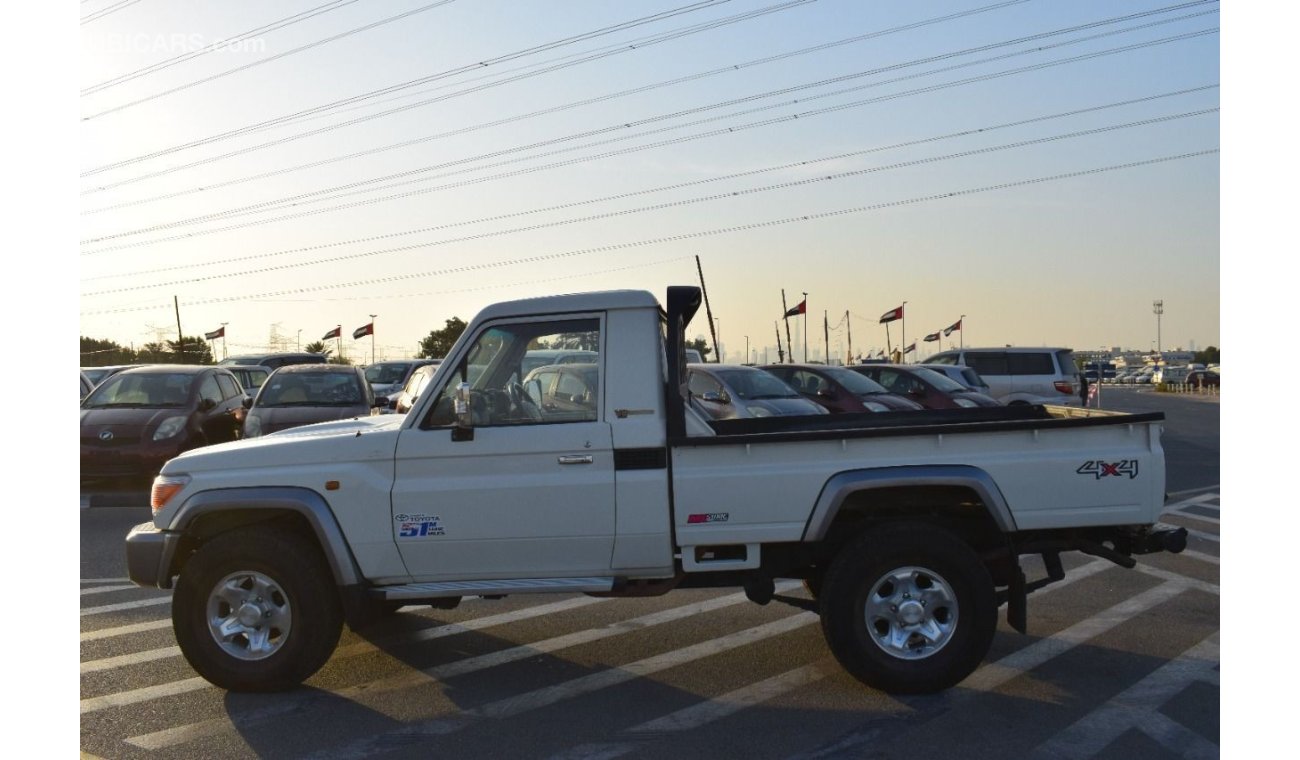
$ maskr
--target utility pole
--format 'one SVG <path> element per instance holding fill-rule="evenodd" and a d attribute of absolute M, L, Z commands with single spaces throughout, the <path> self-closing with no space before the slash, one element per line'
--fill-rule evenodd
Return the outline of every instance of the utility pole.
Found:
<path fill-rule="evenodd" d="M 178 297 L 174 295 L 174 307 L 177 321 L 178 335 L 178 354 L 180 354 L 181 363 L 184 363 L 184 348 L 183 333 L 181 325 L 178 302 Z"/>
<path fill-rule="evenodd" d="M 1163 355 L 1161 337 L 1161 319 L 1164 312 L 1163 299 L 1153 301 L 1153 312 L 1157 317 L 1157 353 L 1162 357 Z"/>
<path fill-rule="evenodd" d="M 702 268 L 698 254 L 695 258 L 697 269 L 701 285 L 701 290 L 708 320 L 716 358 L 715 363 L 720 363 L 720 351 L 717 337 L 715 331 L 714 322 L 702 272 Z"/>
<path fill-rule="evenodd" d="M 804 336 L 803 344 L 804 346 L 804 364 L 808 363 L 808 351 L 807 328 L 808 315 L 807 313 L 806 304 L 807 292 L 803 292 L 803 301 L 805 308 L 803 316 Z"/>
<path fill-rule="evenodd" d="M 789 351 L 790 363 L 794 363 L 796 361 L 793 348 L 790 330 L 788 322 L 789 317 L 786 299 L 783 287 L 782 289 L 782 300 L 783 318 L 785 322 L 787 336 L 786 347 Z M 780 353 L 779 332 L 778 332 L 778 349 Z"/>
<path fill-rule="evenodd" d="M 301 351 L 300 338 L 302 330 L 300 327 L 297 331 L 297 335 L 296 339 L 295 348 L 296 351 Z"/>
<path fill-rule="evenodd" d="M 848 310 L 845 311 L 845 321 L 847 332 L 847 337 L 848 349 L 846 361 L 846 366 L 852 363 L 851 323 L 850 314 Z"/>
<path fill-rule="evenodd" d="M 714 341 L 717 363 L 721 364 L 723 359 L 722 351 L 720 345 L 719 338 L 716 336 L 720 335 L 720 318 L 714 318 L 715 331 L 714 334 Z"/>

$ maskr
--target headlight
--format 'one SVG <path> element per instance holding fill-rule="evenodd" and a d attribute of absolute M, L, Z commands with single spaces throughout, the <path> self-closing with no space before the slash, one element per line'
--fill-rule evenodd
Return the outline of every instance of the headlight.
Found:
<path fill-rule="evenodd" d="M 959 406 L 967 408 L 974 408 L 978 406 L 975 402 L 969 399 L 961 398 L 955 398 L 954 400 Z"/>
<path fill-rule="evenodd" d="M 183 431 L 187 418 L 184 416 L 173 416 L 165 419 L 158 427 L 153 436 L 154 441 L 164 440 L 175 436 Z"/>
<path fill-rule="evenodd" d="M 767 417 L 772 416 L 772 412 L 767 408 L 759 406 L 751 406 L 747 408 L 752 417 Z"/>
<path fill-rule="evenodd" d="M 246 417 L 243 430 L 243 438 L 249 438 L 261 436 L 260 418 L 256 415 L 251 414 Z"/>
<path fill-rule="evenodd" d="M 891 410 L 886 406 L 877 402 L 866 401 L 862 403 L 866 409 L 873 412 L 887 412 Z"/>

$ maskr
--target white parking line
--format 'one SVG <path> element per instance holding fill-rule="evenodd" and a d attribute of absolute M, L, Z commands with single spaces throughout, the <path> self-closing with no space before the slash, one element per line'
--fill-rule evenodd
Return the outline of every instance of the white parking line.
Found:
<path fill-rule="evenodd" d="M 1220 595 L 1220 587 L 1215 584 L 1171 571 L 1140 563 L 1135 569 L 1141 572 L 1166 581 L 1181 584 L 1190 588 L 1194 588 L 1210 594 Z"/>
<path fill-rule="evenodd" d="M 1188 557 L 1216 565 L 1220 564 L 1220 557 L 1188 549 L 1184 549 L 1179 555 Z"/>
<path fill-rule="evenodd" d="M 117 627 L 88 631 L 80 634 L 80 641 L 84 642 L 126 635 L 131 635 L 147 631 L 172 627 L 172 621 L 168 618 Z"/>
<path fill-rule="evenodd" d="M 1204 540 L 1216 543 L 1220 543 L 1220 536 L 1188 528 L 1187 529 L 1188 535 Z"/>
<path fill-rule="evenodd" d="M 609 624 L 605 627 L 588 629 L 412 672 L 355 685 L 325 694 L 287 695 L 272 705 L 263 708 L 129 738 L 127 743 L 149 750 L 156 750 L 211 736 L 232 728 L 244 730 L 281 715 L 305 710 L 324 700 L 335 701 L 341 699 L 352 701 L 373 695 L 400 689 L 410 688 L 576 646 L 713 611 L 744 602 L 746 598 L 743 593 L 737 593 Z M 777 584 L 777 591 L 786 591 L 799 587 L 798 582 Z"/>
<path fill-rule="evenodd" d="M 732 691 L 709 700 L 627 729 L 630 734 L 669 733 L 691 730 L 819 680 L 830 674 L 832 667 L 823 662 L 807 665 Z"/>
<path fill-rule="evenodd" d="M 1217 632 L 1176 658 L 1167 663 L 1035 749 L 1032 758 L 1073 760 L 1094 757 L 1129 729 L 1137 729 L 1183 758 L 1220 758 L 1220 747 L 1159 712 L 1162 706 L 1192 683 L 1199 681 L 1219 685 L 1219 636 Z"/>
<path fill-rule="evenodd" d="M 456 715 L 411 724 L 392 732 L 371 736 L 344 746 L 327 750 L 313 757 L 320 758 L 366 758 L 385 750 L 409 747 L 428 737 L 453 733 L 486 718 L 498 719 L 509 718 L 662 671 L 793 631 L 816 622 L 819 618 L 811 612 L 802 612 L 792 616 L 669 652 L 526 693 L 505 698 Z"/>
<path fill-rule="evenodd" d="M 125 585 L 118 585 L 90 588 L 80 590 L 80 595 L 84 596 L 89 595 L 127 590 L 138 590 L 140 587 L 133 584 L 127 584 Z"/>
<path fill-rule="evenodd" d="M 140 600 L 135 601 L 89 608 L 84 608 L 80 610 L 80 616 L 85 616 L 145 607 L 164 604 L 168 604 L 172 601 L 170 596 L 165 597 Z"/>
<path fill-rule="evenodd" d="M 84 584 L 105 583 L 126 583 L 130 581 L 130 579 L 125 577 L 119 578 L 80 579 L 80 583 Z"/>

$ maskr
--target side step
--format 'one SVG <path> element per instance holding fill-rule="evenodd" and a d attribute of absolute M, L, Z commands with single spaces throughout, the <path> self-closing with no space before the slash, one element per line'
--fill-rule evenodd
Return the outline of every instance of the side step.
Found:
<path fill-rule="evenodd" d="M 408 584 L 378 588 L 372 591 L 385 600 L 400 601 L 430 598 L 472 596 L 496 596 L 525 593 L 594 593 L 609 592 L 614 588 L 615 579 L 610 577 L 584 577 L 578 578 L 478 580 L 474 581 L 452 581 Z"/>

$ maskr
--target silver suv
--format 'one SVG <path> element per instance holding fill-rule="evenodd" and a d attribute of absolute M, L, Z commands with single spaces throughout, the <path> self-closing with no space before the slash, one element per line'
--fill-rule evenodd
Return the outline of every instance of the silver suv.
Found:
<path fill-rule="evenodd" d="M 934 355 L 927 360 L 927 364 L 967 366 L 975 370 L 989 386 L 989 395 L 1006 405 L 1029 404 L 1051 404 L 1069 406 L 1081 406 L 1081 379 L 1070 348 L 1022 348 L 1004 347 L 1000 348 L 976 348 L 947 351 Z"/>

